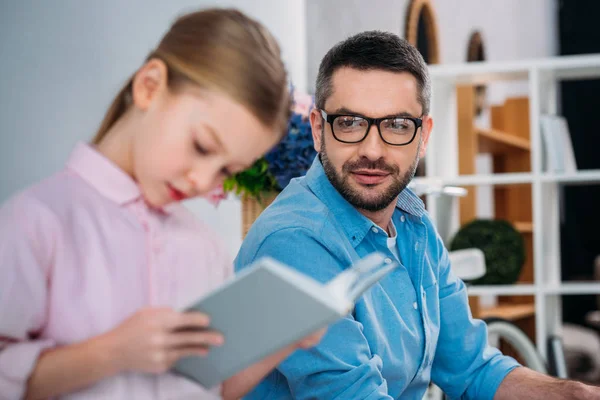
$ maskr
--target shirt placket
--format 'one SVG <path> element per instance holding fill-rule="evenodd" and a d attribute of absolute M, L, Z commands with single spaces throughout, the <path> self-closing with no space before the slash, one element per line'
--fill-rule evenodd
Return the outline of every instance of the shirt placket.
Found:
<path fill-rule="evenodd" d="M 156 271 L 157 261 L 154 249 L 155 243 L 155 231 L 151 220 L 151 216 L 143 200 L 139 200 L 134 207 L 134 211 L 141 225 L 144 233 L 146 268 L 147 283 L 148 303 L 149 306 L 156 306 L 159 302 L 156 284 Z"/>
<path fill-rule="evenodd" d="M 429 327 L 430 322 L 427 310 L 427 299 L 425 290 L 422 283 L 424 256 L 426 248 L 426 230 L 421 220 L 414 225 L 416 230 L 416 238 L 414 246 L 416 265 L 418 266 L 417 271 L 419 271 L 418 282 L 419 302 L 425 343 L 423 356 L 421 365 L 418 372 L 420 373 L 431 365 L 433 361 L 430 355 L 431 339 L 431 335 Z"/>

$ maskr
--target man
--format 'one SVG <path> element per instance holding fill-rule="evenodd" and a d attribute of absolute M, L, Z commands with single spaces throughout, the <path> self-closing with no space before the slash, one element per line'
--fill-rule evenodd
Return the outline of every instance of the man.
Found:
<path fill-rule="evenodd" d="M 481 399 L 542 399 L 600 396 L 600 392 L 578 383 L 553 379 L 519 366 L 517 362 L 487 345 L 485 323 L 471 318 L 465 286 L 451 271 L 447 253 L 418 197 L 406 187 L 413 177 L 419 160 L 425 153 L 433 124 L 429 111 L 431 90 L 427 67 L 417 50 L 401 38 L 389 33 L 365 32 L 341 42 L 328 52 L 320 66 L 316 90 L 316 106 L 310 116 L 315 147 L 319 153 L 306 177 L 292 181 L 252 227 L 236 260 L 238 269 L 265 255 L 278 259 L 323 282 L 329 281 L 354 261 L 374 251 L 379 251 L 402 264 L 359 299 L 352 313 L 331 327 L 320 344 L 313 349 L 295 353 L 264 380 L 249 397 L 253 399 L 421 399 L 431 379 L 452 398 Z"/>

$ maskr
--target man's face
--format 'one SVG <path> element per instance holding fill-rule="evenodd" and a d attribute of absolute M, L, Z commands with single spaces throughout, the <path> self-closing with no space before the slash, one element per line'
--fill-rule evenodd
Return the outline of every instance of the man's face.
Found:
<path fill-rule="evenodd" d="M 378 70 L 363 71 L 345 67 L 336 71 L 332 78 L 333 90 L 331 96 L 325 102 L 324 110 L 329 114 L 346 114 L 377 118 L 399 116 L 423 118 L 423 126 L 419 128 L 414 139 L 408 145 L 396 146 L 385 143 L 380 136 L 375 123 L 371 126 L 365 139 L 358 143 L 343 143 L 334 138 L 331 125 L 322 118 L 319 110 L 312 110 L 311 119 L 315 149 L 319 152 L 325 172 L 332 184 L 345 199 L 357 208 L 369 211 L 379 211 L 389 206 L 413 178 L 419 159 L 424 156 L 433 122 L 429 116 L 422 116 L 422 108 L 417 99 L 418 88 L 416 78 L 409 73 L 397 73 Z"/>

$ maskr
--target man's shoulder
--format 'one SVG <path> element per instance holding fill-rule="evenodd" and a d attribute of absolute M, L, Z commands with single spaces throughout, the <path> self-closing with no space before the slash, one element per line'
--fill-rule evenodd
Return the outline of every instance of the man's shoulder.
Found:
<path fill-rule="evenodd" d="M 264 210 L 253 224 L 248 234 L 247 238 L 261 239 L 262 240 L 275 233 L 292 235 L 296 233 L 309 235 L 320 236 L 322 232 L 329 224 L 331 217 L 331 210 L 308 188 L 300 182 L 292 182 L 285 190 L 280 193 L 272 204 Z"/>
<path fill-rule="evenodd" d="M 244 240 L 235 262 L 237 270 L 251 263 L 259 256 L 267 255 L 285 262 L 293 262 L 297 265 L 297 260 L 301 259 L 307 261 L 325 257 L 333 259 L 338 258 L 343 251 L 344 242 L 340 238 L 341 231 L 331 210 L 313 193 L 306 187 L 296 182 L 292 182 L 262 214 L 255 221 Z"/>

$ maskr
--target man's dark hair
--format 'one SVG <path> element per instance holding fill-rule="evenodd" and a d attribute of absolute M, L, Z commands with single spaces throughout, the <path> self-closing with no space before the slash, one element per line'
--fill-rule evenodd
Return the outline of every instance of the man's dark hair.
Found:
<path fill-rule="evenodd" d="M 423 115 L 427 115 L 430 109 L 431 85 L 427 66 L 422 56 L 416 48 L 395 34 L 381 31 L 367 31 L 355 35 L 337 44 L 325 55 L 320 64 L 316 85 L 315 103 L 318 108 L 323 109 L 326 100 L 332 93 L 332 77 L 337 68 L 348 67 L 360 70 L 381 70 L 393 72 L 408 72 L 416 78 L 418 91 L 417 98 L 422 107 Z"/>

